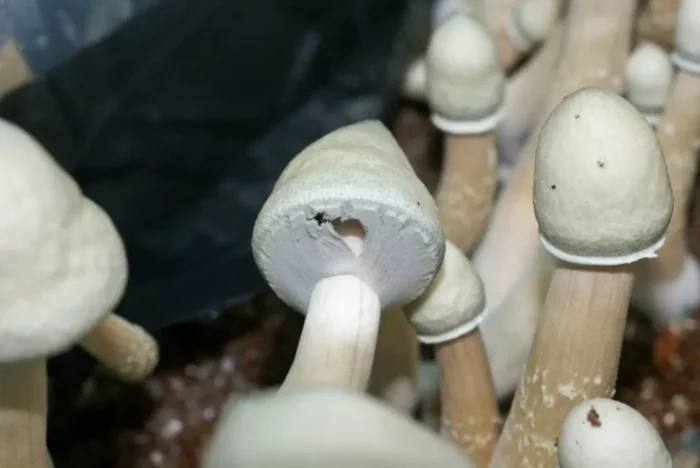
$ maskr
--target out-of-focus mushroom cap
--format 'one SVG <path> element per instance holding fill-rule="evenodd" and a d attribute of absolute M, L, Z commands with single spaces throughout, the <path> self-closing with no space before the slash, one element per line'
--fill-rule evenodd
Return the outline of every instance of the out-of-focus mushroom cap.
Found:
<path fill-rule="evenodd" d="M 643 42 L 636 47 L 629 59 L 626 70 L 627 91 L 625 96 L 648 120 L 652 118 L 649 123 L 659 123 L 652 117 L 658 118 L 666 102 L 668 93 L 673 80 L 674 73 L 669 54 L 662 48 L 652 42 Z"/>
<path fill-rule="evenodd" d="M 404 307 L 405 311 L 416 330 L 418 339 L 425 344 L 435 344 L 448 341 L 470 332 L 480 324 L 486 313 L 486 302 L 483 284 L 475 269 L 459 248 L 447 240 L 444 260 L 441 268 L 429 286 L 420 298 Z"/>
<path fill-rule="evenodd" d="M 671 457 L 661 438 L 654 428 L 642 415 L 632 408 L 615 400 L 603 398 L 597 398 L 582 402 L 571 410 L 562 423 L 558 443 L 558 460 L 559 468 L 672 468 Z"/>
<path fill-rule="evenodd" d="M 439 268 L 444 254 L 445 242 L 434 200 L 415 174 L 404 154 L 387 129 L 380 122 L 364 122 L 339 129 L 314 143 L 292 160 L 280 177 L 259 215 L 254 228 L 252 243 L 254 258 L 261 272 L 277 295 L 288 304 L 305 314 L 314 287 L 322 278 L 347 274 L 357 276 L 378 295 L 384 308 L 403 304 L 418 297 L 428 285 Z M 351 245 L 336 232 L 344 226 L 355 226 L 355 240 Z"/>
<path fill-rule="evenodd" d="M 513 11 L 507 32 L 510 39 L 524 52 L 529 52 L 533 47 L 546 39 L 554 28 L 559 19 L 562 2 L 561 0 L 520 0 Z"/>
<path fill-rule="evenodd" d="M 673 209 L 673 197 L 663 154 L 653 130 L 641 114 L 626 100 L 613 93 L 597 88 L 584 88 L 569 95 L 553 110 L 541 131 L 535 160 L 534 206 L 543 245 L 551 253 L 562 260 L 578 264 L 599 265 L 619 265 L 654 256 L 663 243 Z"/>
<path fill-rule="evenodd" d="M 114 308 L 121 297 L 126 283 L 127 267 L 123 244 L 112 222 L 103 210 L 82 195 L 77 185 L 33 138 L 14 125 L 0 120 L 0 191 L 4 205 L 0 211 L 0 335 L 0 363 L 50 356 L 64 351 L 73 345 Z"/>
<path fill-rule="evenodd" d="M 673 55 L 673 60 L 676 65 L 683 69 L 692 73 L 700 74 L 700 0 L 680 0 L 677 11 L 675 35 L 675 49 Z"/>
<path fill-rule="evenodd" d="M 299 388 L 250 397 L 232 404 L 220 419 L 203 460 L 203 468 L 331 468 L 473 468 L 473 464 L 456 449 L 438 436 L 399 412 L 363 394 L 346 390 L 326 388 L 304 389 Z"/>

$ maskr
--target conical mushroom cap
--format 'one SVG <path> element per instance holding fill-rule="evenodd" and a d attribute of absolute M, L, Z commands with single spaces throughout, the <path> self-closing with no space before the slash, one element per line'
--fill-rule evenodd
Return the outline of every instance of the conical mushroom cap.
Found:
<path fill-rule="evenodd" d="M 204 457 L 203 468 L 392 468 L 474 468 L 473 464 L 456 449 L 437 435 L 395 410 L 363 394 L 340 389 L 317 388 L 288 390 L 278 393 L 266 393 L 233 403 L 220 420 Z"/>
<path fill-rule="evenodd" d="M 639 412 L 620 402 L 604 398 L 597 398 L 582 402 L 571 410 L 562 423 L 558 443 L 558 468 L 672 468 L 671 457 L 661 438 L 654 428 Z"/>
<path fill-rule="evenodd" d="M 451 128 L 467 122 L 475 122 L 491 118 L 498 112 L 504 102 L 505 84 L 505 75 L 499 60 L 494 42 L 484 27 L 470 15 L 457 13 L 452 15 L 437 28 L 430 41 L 426 55 L 427 75 L 427 98 L 433 112 L 432 119 L 442 130 L 452 133 L 461 133 Z"/>
<path fill-rule="evenodd" d="M 438 210 L 431 195 L 415 174 L 406 157 L 388 130 L 380 122 L 362 122 L 335 131 L 312 144 L 293 159 L 282 174 L 258 216 L 254 229 L 252 243 L 254 258 L 261 272 L 277 295 L 289 304 L 305 314 L 314 286 L 323 278 L 345 274 L 357 276 L 379 296 L 382 306 L 402 305 L 420 295 L 432 279 L 442 262 L 445 241 L 440 224 Z M 351 244 L 337 232 L 348 226 L 355 226 L 355 238 Z"/>
<path fill-rule="evenodd" d="M 534 208 L 543 244 L 548 251 L 560 259 L 578 264 L 615 265 L 630 263 L 642 258 L 653 257 L 662 244 L 673 210 L 673 197 L 663 154 L 653 130 L 641 114 L 626 100 L 613 93 L 597 88 L 584 88 L 569 95 L 554 109 L 542 129 L 536 155 L 534 181 Z"/>
<path fill-rule="evenodd" d="M 638 45 L 630 57 L 626 70 L 627 86 L 626 97 L 641 113 L 659 114 L 664 106 L 674 76 L 673 67 L 668 53 L 662 48 L 652 42 L 645 42 Z"/>
<path fill-rule="evenodd" d="M 469 332 L 478 326 L 485 316 L 486 299 L 483 284 L 475 269 L 459 248 L 447 240 L 444 260 L 438 273 L 421 297 L 404 307 L 410 321 L 416 330 L 418 339 L 425 344 L 435 344 L 451 340 Z"/>

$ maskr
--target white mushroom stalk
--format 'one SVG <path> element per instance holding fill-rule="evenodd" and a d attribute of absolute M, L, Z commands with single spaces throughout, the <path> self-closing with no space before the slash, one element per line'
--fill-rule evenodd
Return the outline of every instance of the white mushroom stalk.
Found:
<path fill-rule="evenodd" d="M 655 322 L 661 324 L 680 318 L 692 312 L 700 303 L 700 267 L 697 260 L 688 250 L 686 235 L 688 210 L 697 168 L 696 143 L 700 135 L 700 50 L 697 30 L 700 26 L 700 3 L 696 0 L 685 0 L 680 4 L 676 43 L 675 61 L 679 68 L 661 121 L 657 128 L 657 134 L 665 155 L 674 196 L 674 211 L 665 245 L 661 249 L 657 258 L 643 262 L 637 271 L 637 286 L 634 291 L 633 302 Z"/>
<path fill-rule="evenodd" d="M 525 333 L 532 328 L 529 314 L 518 308 L 505 310 L 500 306 L 512 289 L 538 270 L 540 248 L 537 233 L 537 225 L 532 208 L 534 159 L 539 129 L 546 116 L 567 94 L 586 86 L 596 86 L 612 90 L 620 90 L 629 51 L 637 2 L 633 0 L 570 0 L 559 64 L 541 116 L 522 151 L 517 164 L 493 211 L 489 226 L 472 260 L 485 285 L 487 300 L 491 312 L 481 327 L 490 360 L 510 360 L 520 358 L 524 366 L 532 336 L 522 336 L 510 346 L 503 346 L 504 327 L 520 329 Z M 510 358 L 497 358 L 495 353 L 509 353 Z M 492 367 L 495 382 L 501 378 Z"/>
<path fill-rule="evenodd" d="M 435 31 L 430 42 L 427 53 L 427 94 L 433 124 L 445 134 L 445 148 L 441 178 L 436 195 L 442 225 L 447 238 L 465 252 L 471 249 L 486 225 L 491 208 L 495 190 L 495 174 L 496 162 L 494 132 L 502 113 L 505 85 L 504 72 L 498 61 L 494 44 L 485 28 L 474 17 L 464 14 L 454 14 Z"/>
<path fill-rule="evenodd" d="M 380 122 L 364 122 L 337 130 L 313 143 L 291 161 L 280 177 L 258 216 L 253 232 L 252 247 L 256 263 L 273 290 L 283 301 L 307 316 L 293 364 L 283 386 L 306 384 L 332 385 L 365 390 L 370 376 L 382 309 L 400 306 L 418 297 L 428 285 L 442 263 L 445 242 L 434 200 L 415 174 L 402 151 L 387 129 Z"/>
<path fill-rule="evenodd" d="M 46 468 L 46 359 L 65 351 L 81 340 L 90 344 L 85 347 L 116 372 L 124 369 L 128 377 L 135 368 L 122 365 L 124 360 L 141 359 L 144 355 L 154 363 L 157 355 L 155 341 L 150 342 L 151 347 L 130 349 L 133 343 L 143 343 L 143 333 L 121 321 L 110 314 L 121 298 L 127 279 L 127 263 L 122 241 L 108 216 L 92 201 L 84 197 L 75 181 L 66 174 L 39 144 L 21 129 L 5 121 L 0 121 L 0 186 L 5 193 L 0 228 L 3 237 L 0 246 L 0 384 L 0 464 L 3 468 Z M 117 340 L 112 334 L 114 321 L 121 323 L 123 332 Z M 117 341 L 124 347 L 110 346 Z M 128 353 L 114 353 L 117 348 Z"/>
<path fill-rule="evenodd" d="M 637 23 L 636 31 L 637 37 L 637 42 L 649 41 L 655 43 L 667 50 L 673 49 L 674 38 L 676 25 L 677 10 L 680 0 L 648 0 L 641 2 L 642 6 Z"/>
<path fill-rule="evenodd" d="M 636 46 L 629 59 L 626 70 L 626 84 L 625 97 L 643 114 L 650 124 L 655 126 L 659 123 L 674 77 L 674 71 L 669 54 L 659 46 L 650 42 L 642 42 Z"/>
<path fill-rule="evenodd" d="M 624 331 L 634 279 L 632 263 L 647 258 L 652 258 L 663 243 L 673 210 L 673 197 L 662 151 L 653 131 L 644 118 L 629 102 L 614 93 L 597 88 L 584 88 L 566 97 L 554 110 L 541 130 L 535 163 L 533 203 L 543 246 L 559 260 L 541 314 L 523 378 L 518 388 L 494 456 L 493 468 L 555 466 L 556 440 L 562 420 L 574 405 L 586 399 L 611 396 L 615 386 Z"/>
<path fill-rule="evenodd" d="M 558 443 L 558 468 L 673 468 L 671 456 L 659 434 L 645 417 L 630 406 L 608 398 L 594 398 L 580 403 L 571 409 L 562 423 Z"/>
<path fill-rule="evenodd" d="M 417 424 L 408 417 L 365 395 L 340 389 L 324 388 L 306 389 L 298 388 L 280 393 L 265 393 L 230 403 L 215 428 L 213 436 L 205 451 L 202 464 L 202 468 L 359 468 L 475 468 L 471 461 L 452 446 L 428 429 Z"/>
<path fill-rule="evenodd" d="M 440 385 L 442 412 L 442 434 L 471 458 L 478 468 L 485 468 L 489 466 L 499 429 L 499 416 L 498 407 L 485 350 L 478 327 L 486 313 L 485 297 L 482 283 L 474 269 L 459 248 L 448 240 L 442 267 L 424 294 L 405 308 L 421 342 L 436 347 L 436 357 L 440 370 Z"/>

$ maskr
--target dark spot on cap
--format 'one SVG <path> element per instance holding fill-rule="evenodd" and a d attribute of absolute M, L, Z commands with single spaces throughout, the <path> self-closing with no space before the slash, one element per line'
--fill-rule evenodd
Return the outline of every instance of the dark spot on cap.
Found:
<path fill-rule="evenodd" d="M 601 168 L 605 167 L 605 163 L 602 161 L 598 160 L 597 163 L 597 165 Z"/>
<path fill-rule="evenodd" d="M 320 212 L 316 214 L 315 215 L 313 218 L 317 223 L 319 225 L 323 224 L 327 222 L 328 222 L 327 216 L 324 212 Z"/>
<path fill-rule="evenodd" d="M 580 116 L 580 114 L 575 114 L 574 118 L 575 117 L 577 120 Z"/>
<path fill-rule="evenodd" d="M 592 405 L 587 415 L 587 420 L 592 427 L 599 427 L 602 425 L 599 414 L 598 413 Z"/>
<path fill-rule="evenodd" d="M 556 185 L 551 185 L 551 189 L 554 190 L 556 189 Z"/>

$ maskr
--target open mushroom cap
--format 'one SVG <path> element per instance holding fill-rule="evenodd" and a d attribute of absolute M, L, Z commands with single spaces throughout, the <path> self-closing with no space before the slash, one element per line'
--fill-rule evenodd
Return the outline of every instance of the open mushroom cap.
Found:
<path fill-rule="evenodd" d="M 445 242 L 436 205 L 431 195 L 415 174 L 406 157 L 388 130 L 379 122 L 367 121 L 339 129 L 313 143 L 292 160 L 282 174 L 258 216 L 254 229 L 252 243 L 255 261 L 275 293 L 284 301 L 302 312 L 307 310 L 313 288 L 321 279 L 338 275 L 354 275 L 370 287 L 379 297 L 383 308 L 403 304 L 418 297 L 430 282 L 442 263 Z"/>
<path fill-rule="evenodd" d="M 673 209 L 673 197 L 663 154 L 653 129 L 639 112 L 625 99 L 611 92 L 592 87 L 582 89 L 567 96 L 551 113 L 541 131 L 536 155 L 534 181 L 534 209 L 544 247 L 557 258 L 571 263 L 593 265 L 622 265 L 653 256 L 663 243 Z"/>
<path fill-rule="evenodd" d="M 536 45 L 543 41 L 547 38 L 558 22 L 562 5 L 562 0 L 520 0 L 514 10 L 509 27 L 509 36 L 523 51 L 528 52 Z"/>
<path fill-rule="evenodd" d="M 674 62 L 681 68 L 693 73 L 700 73 L 700 0 L 680 0 L 678 4 L 675 34 L 675 48 L 673 56 Z"/>
<path fill-rule="evenodd" d="M 614 400 L 605 398 L 597 398 L 582 402 L 573 408 L 565 418 L 561 426 L 558 442 L 558 463 L 560 468 L 672 468 L 671 457 L 661 438 L 652 425 L 638 412 L 629 406 Z"/>
<path fill-rule="evenodd" d="M 266 393 L 244 399 L 231 405 L 219 421 L 203 459 L 203 468 L 328 468 L 473 468 L 473 464 L 455 448 L 435 434 L 397 411 L 363 394 L 346 390 L 326 388 L 304 389 L 299 388 L 278 393 Z"/>
<path fill-rule="evenodd" d="M 652 123 L 656 123 L 666 102 L 667 98 L 674 76 L 673 66 L 668 53 L 661 47 L 651 42 L 646 41 L 639 44 L 635 49 L 629 59 L 626 70 L 627 91 L 625 97 Z"/>
<path fill-rule="evenodd" d="M 435 344 L 448 341 L 470 332 L 479 325 L 486 315 L 486 300 L 483 284 L 478 274 L 470 262 L 458 247 L 447 240 L 444 260 L 438 273 L 421 297 L 403 307 L 416 331 L 418 340 L 426 344 Z"/>
<path fill-rule="evenodd" d="M 74 180 L 59 167 L 43 147 L 24 131 L 10 123 L 0 120 L 0 192 L 5 204 L 0 210 L 0 336 L 0 363 L 48 356 L 65 351 L 97 324 L 101 318 L 111 311 L 121 297 L 126 283 L 127 267 L 123 244 L 112 222 L 102 209 L 83 196 Z"/>
<path fill-rule="evenodd" d="M 456 13 L 443 22 L 432 35 L 426 55 L 427 77 L 427 98 L 432 110 L 431 118 L 437 127 L 448 133 L 479 133 L 490 130 L 496 125 L 504 99 L 505 89 L 505 75 L 499 60 L 495 44 L 485 27 L 476 19 L 468 14 Z"/>

